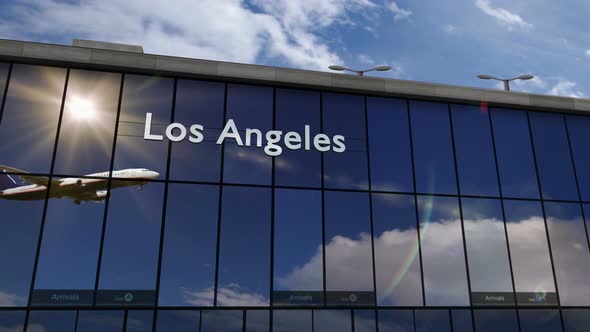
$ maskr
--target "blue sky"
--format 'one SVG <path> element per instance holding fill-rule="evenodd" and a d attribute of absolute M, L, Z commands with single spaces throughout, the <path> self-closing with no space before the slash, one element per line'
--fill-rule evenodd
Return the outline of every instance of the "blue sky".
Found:
<path fill-rule="evenodd" d="M 325 70 L 329 64 L 342 64 L 355 68 L 365 68 L 380 64 L 390 64 L 394 70 L 373 75 L 421 81 L 498 88 L 495 82 L 477 80 L 474 75 L 481 73 L 509 77 L 532 72 L 537 79 L 512 85 L 514 90 L 578 97 L 590 97 L 590 79 L 586 74 L 590 69 L 590 24 L 586 17 L 590 10 L 590 2 L 583 0 L 569 0 L 565 3 L 548 0 L 525 1 L 521 0 L 424 0 L 420 1 L 404 0 L 183 0 L 174 1 L 130 0 L 123 2 L 115 0 L 5 0 L 0 5 L 0 38 L 17 39 L 70 45 L 72 37 L 143 45 L 145 53 L 151 53 L 318 70 Z"/>

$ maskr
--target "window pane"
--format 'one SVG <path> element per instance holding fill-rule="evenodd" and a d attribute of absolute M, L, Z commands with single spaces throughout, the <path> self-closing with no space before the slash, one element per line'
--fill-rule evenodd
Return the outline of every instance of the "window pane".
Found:
<path fill-rule="evenodd" d="M 229 183 L 264 184 L 271 184 L 272 166 L 272 157 L 267 156 L 263 151 L 264 142 L 261 147 L 257 147 L 256 135 L 252 133 L 250 147 L 246 146 L 246 129 L 259 129 L 262 135 L 272 129 L 273 113 L 273 88 L 229 84 L 227 95 L 227 120 L 233 119 L 242 139 L 244 146 L 237 145 L 234 139 L 229 138 L 225 140 L 224 182 Z M 260 139 L 264 141 L 264 137 Z"/>
<path fill-rule="evenodd" d="M 557 300 L 546 231 L 541 204 L 537 202 L 503 200 L 511 255 L 512 266 L 517 299 L 517 303 L 521 305 L 550 304 L 557 304 Z"/>
<path fill-rule="evenodd" d="M 271 193 L 270 189 L 262 188 L 234 187 L 223 187 L 223 194 L 219 264 L 219 271 L 217 295 L 217 305 L 224 306 L 261 306 L 269 304 L 270 272 L 270 243 Z"/>
<path fill-rule="evenodd" d="M 530 198 L 539 198 L 538 186 L 530 138 L 527 116 L 527 112 L 501 109 L 492 109 L 491 114 L 495 145 L 503 197 Z"/>
<path fill-rule="evenodd" d="M 452 118 L 460 188 L 462 195 L 499 196 L 497 173 L 495 163 L 493 145 L 491 134 L 488 111 L 482 112 L 479 107 L 475 106 L 459 105 L 452 105 Z"/>
<path fill-rule="evenodd" d="M 451 329 L 448 310 L 414 310 L 416 330 L 414 331 L 418 332 L 451 332 Z"/>
<path fill-rule="evenodd" d="M 221 164 L 221 146 L 215 143 L 223 127 L 223 119 L 225 88 L 225 83 L 182 80 L 178 80 L 177 85 L 174 121 L 189 126 L 193 124 L 199 124 L 204 126 L 204 141 L 197 144 L 192 143 L 188 140 L 174 143 L 171 148 L 170 179 L 179 180 L 202 181 L 218 182 L 220 178 Z"/>
<path fill-rule="evenodd" d="M 312 310 L 273 310 L 273 332 L 312 332 Z"/>
<path fill-rule="evenodd" d="M 477 305 L 499 305 L 514 304 L 514 298 L 506 238 L 505 228 L 500 201 L 491 199 L 462 198 L 463 215 L 472 294 L 472 304 Z"/>
<path fill-rule="evenodd" d="M 114 170 L 130 168 L 145 168 L 159 173 L 161 178 L 165 178 L 168 147 L 168 141 L 165 137 L 166 126 L 170 124 L 171 116 L 173 85 L 173 80 L 147 76 L 125 75 L 123 93 L 121 104 L 114 162 Z M 163 135 L 164 139 L 160 141 L 144 139 L 144 131 L 146 124 L 146 113 L 152 113 L 150 133 L 156 135 Z"/>
<path fill-rule="evenodd" d="M 378 98 L 367 98 L 367 104 L 371 169 L 371 190 L 383 191 L 413 192 L 413 174 L 410 145 L 409 122 L 408 117 L 407 104 L 405 100 Z"/>
<path fill-rule="evenodd" d="M 571 203 L 555 203 L 545 202 L 545 208 L 548 228 L 555 269 L 560 300 L 561 305 L 569 306 L 586 305 L 590 304 L 590 290 L 587 286 L 587 278 L 590 274 L 590 256 L 587 239 L 584 227 L 584 221 L 582 217 L 580 205 Z"/>
<path fill-rule="evenodd" d="M 139 189 L 136 182 L 116 180 L 112 182 L 112 195 L 110 199 L 104 241 L 99 288 L 104 291 L 97 293 L 97 304 L 112 305 L 130 304 L 139 305 L 152 305 L 154 301 L 154 292 L 156 277 L 162 216 L 163 194 L 164 185 L 160 183 L 148 183 Z M 125 297 L 125 304 L 120 301 L 122 294 L 132 294 L 131 300 Z"/>
<path fill-rule="evenodd" d="M 320 124 L 320 95 L 318 92 L 298 90 L 276 89 L 276 130 L 283 130 L 283 135 L 291 131 L 303 135 L 306 125 L 310 126 L 310 134 L 319 133 L 321 129 Z M 282 185 L 304 187 L 321 187 L 321 153 L 311 146 L 309 150 L 305 150 L 303 145 L 302 149 L 296 150 L 291 150 L 285 147 L 281 155 L 275 158 L 275 184 Z"/>
<path fill-rule="evenodd" d="M 411 332 L 415 331 L 414 326 L 413 318 L 413 314 L 411 310 L 378 310 L 378 332 Z"/>
<path fill-rule="evenodd" d="M 60 199 L 53 198 L 49 200 L 47 210 L 43 236 L 36 277 L 33 304 L 38 305 L 93 305 L 93 299 L 104 214 L 104 205 L 99 202 L 77 202 L 70 198 Z M 84 182 L 91 182 L 81 189 L 77 185 L 63 190 L 59 185 L 52 186 L 52 196 L 57 196 L 69 192 L 74 195 L 96 195 L 97 191 L 106 193 L 107 185 L 107 178 L 99 182 L 95 179 L 77 179 Z M 77 290 L 78 297 L 74 300 L 54 300 L 53 295 L 57 293 L 61 295 L 72 295 L 71 290 Z M 63 184 L 70 179 L 53 178 Z"/>
<path fill-rule="evenodd" d="M 202 312 L 201 332 L 243 332 L 243 310 L 206 310 Z"/>
<path fill-rule="evenodd" d="M 325 225 L 326 257 L 326 280 L 327 304 L 364 305 L 374 305 L 373 276 L 369 200 L 369 195 L 365 193 L 347 192 L 325 192 Z"/>
<path fill-rule="evenodd" d="M 412 101 L 410 104 L 410 113 L 412 134 L 414 153 L 414 159 L 416 182 L 416 191 L 423 193 L 442 193 L 453 194 L 457 192 L 457 187 L 449 116 L 447 104 Z"/>
<path fill-rule="evenodd" d="M 314 313 L 313 324 L 314 332 L 325 332 L 340 331 L 344 332 L 348 331 L 352 331 L 351 320 L 351 310 L 315 310 Z"/>
<path fill-rule="evenodd" d="M 564 309 L 562 311 L 564 328 L 564 332 L 580 332 L 587 331 L 590 324 L 590 314 L 589 310 L 585 309 Z"/>
<path fill-rule="evenodd" d="M 562 330 L 560 314 L 558 310 L 550 309 L 520 309 L 519 313 L 521 332 L 561 332 Z"/>
<path fill-rule="evenodd" d="M 63 93 L 66 71 L 65 69 L 23 65 L 14 65 L 12 72 L 10 85 L 6 99 L 0 129 L 0 141 L 6 144 L 0 144 L 0 152 L 2 156 L 2 164 L 34 173 L 49 173 L 54 147 L 57 127 Z M 0 97 L 4 93 L 3 76 L 0 66 Z"/>
<path fill-rule="evenodd" d="M 426 305 L 431 306 L 469 305 L 469 300 L 461 224 L 458 202 L 457 198 L 425 196 L 419 196 L 418 201 L 422 251 L 424 281 Z"/>
<path fill-rule="evenodd" d="M 153 323 L 153 311 L 149 310 L 128 310 L 128 315 L 126 323 L 126 332 L 151 332 Z"/>
<path fill-rule="evenodd" d="M 500 309 L 498 310 L 474 310 L 475 326 L 477 332 L 494 332 L 498 331 L 515 332 L 519 332 L 516 314 L 515 310 L 511 309 Z"/>
<path fill-rule="evenodd" d="M 323 261 L 322 238 L 322 195 L 320 191 L 298 190 L 289 190 L 277 189 L 275 193 L 274 246 L 274 283 L 273 304 L 323 304 Z M 293 295 L 302 295 L 294 297 L 302 300 L 293 300 Z"/>
<path fill-rule="evenodd" d="M 168 191 L 165 232 L 159 295 L 159 306 L 179 306 L 183 305 L 204 306 L 212 306 L 213 302 L 217 241 L 217 235 L 219 190 L 217 186 L 174 184 L 170 183 Z"/>
<path fill-rule="evenodd" d="M 121 78 L 121 74 L 76 70 L 72 70 L 70 74 L 67 94 L 61 127 L 55 165 L 55 174 L 84 175 L 102 171 L 108 171 L 110 166 L 113 140 Z"/>
<path fill-rule="evenodd" d="M 75 311 L 51 310 L 53 311 L 31 311 L 30 313 L 27 331 L 34 332 L 74 332 L 75 330 L 77 312 Z"/>
<path fill-rule="evenodd" d="M 368 173 L 366 147 L 365 108 L 363 97 L 351 95 L 324 93 L 323 98 L 323 132 L 331 138 L 335 135 L 342 135 L 345 139 L 346 150 L 342 153 L 331 151 L 324 153 L 324 184 L 326 188 L 361 189 L 368 189 Z"/>
<path fill-rule="evenodd" d="M 566 115 L 567 126 L 575 165 L 576 173 L 582 200 L 586 201 L 590 201 L 590 157 L 587 152 L 587 144 L 590 140 L 590 117 L 582 116 Z"/>
<path fill-rule="evenodd" d="M 32 274 L 36 253 L 40 227 L 46 194 L 46 186 L 25 185 L 23 180 L 16 176 L 0 175 L 0 188 L 5 191 L 0 192 L 0 209 L 3 222 L 0 223 L 0 265 L 3 270 L 11 270 L 8 274 L 4 273 L 0 279 L 0 306 L 25 306 L 28 301 Z M 47 183 L 47 178 L 39 177 L 31 177 L 26 179 L 40 184 Z M 32 190 L 24 193 L 18 193 L 28 188 Z M 10 189 L 20 187 L 20 189 Z"/>
<path fill-rule="evenodd" d="M 123 331 L 124 311 L 106 311 L 98 310 L 96 311 L 79 311 L 78 322 L 76 332 L 103 332 L 107 331 L 112 332 Z"/>
<path fill-rule="evenodd" d="M 473 325 L 471 313 L 471 310 L 467 309 L 454 309 L 456 310 L 451 310 L 453 330 L 453 332 L 473 332 Z"/>
<path fill-rule="evenodd" d="M 568 144 L 563 115 L 561 114 L 530 112 L 530 120 L 537 161 L 539 175 L 543 197 L 545 199 L 578 200 L 578 196 Z"/>
<path fill-rule="evenodd" d="M 375 310 L 354 310 L 353 315 L 354 313 L 354 332 L 376 332 L 376 314 Z"/>
<path fill-rule="evenodd" d="M 268 332 L 270 328 L 269 323 L 270 325 L 270 315 L 268 310 L 248 310 L 246 313 L 246 327 L 245 332 Z"/>
<path fill-rule="evenodd" d="M 9 310 L 11 311 L 0 311 L 0 329 L 6 329 L 7 332 L 12 330 L 17 331 L 22 331 L 24 325 L 25 315 L 25 311 L 15 311 Z"/>
<path fill-rule="evenodd" d="M 387 194 L 373 194 L 372 198 L 374 234 L 374 247 L 376 267 L 377 296 L 379 305 L 422 306 L 422 289 L 417 227 L 416 210 L 414 196 Z"/>
<path fill-rule="evenodd" d="M 160 310 L 157 314 L 157 324 L 156 332 L 199 332 L 201 311 L 183 310 Z"/>
<path fill-rule="evenodd" d="M 7 63 L 0 63 L 0 98 L 2 98 L 4 93 L 6 81 L 9 69 L 9 64 Z"/>

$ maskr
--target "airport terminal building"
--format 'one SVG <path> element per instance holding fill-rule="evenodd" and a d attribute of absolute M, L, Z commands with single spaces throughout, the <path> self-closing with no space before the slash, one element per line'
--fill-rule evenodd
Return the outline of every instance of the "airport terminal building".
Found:
<path fill-rule="evenodd" d="M 590 327 L 590 152 L 590 100 L 569 98 L 144 54 L 140 47 L 81 41 L 70 47 L 0 39 L 0 331 L 76 331 L 313 332 L 474 331 L 588 331 Z"/>

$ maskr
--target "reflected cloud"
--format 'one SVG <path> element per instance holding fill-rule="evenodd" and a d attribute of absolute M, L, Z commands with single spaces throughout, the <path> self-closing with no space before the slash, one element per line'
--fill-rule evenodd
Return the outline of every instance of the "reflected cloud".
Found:
<path fill-rule="evenodd" d="M 22 306 L 26 305 L 27 301 L 26 297 L 22 297 L 12 293 L 9 293 L 0 291 L 0 307 L 11 307 Z"/>
<path fill-rule="evenodd" d="M 223 287 L 218 287 L 217 298 L 217 302 L 218 306 L 266 306 L 270 303 L 263 294 L 252 293 L 245 290 L 238 284 L 230 284 Z M 191 291 L 187 289 L 183 289 L 185 302 L 194 306 L 211 306 L 212 300 L 214 297 L 214 287 L 210 287 L 205 289 L 196 291 Z"/>
<path fill-rule="evenodd" d="M 21 332 L 25 329 L 23 325 L 17 325 L 19 326 L 11 327 L 4 327 L 0 326 L 0 332 Z M 38 324 L 33 324 L 28 326 L 27 331 L 28 332 L 46 332 L 47 330 L 42 326 Z"/>

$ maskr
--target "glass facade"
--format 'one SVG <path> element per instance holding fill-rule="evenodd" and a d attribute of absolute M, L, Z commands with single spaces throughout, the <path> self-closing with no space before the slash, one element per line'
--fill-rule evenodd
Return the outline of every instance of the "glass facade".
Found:
<path fill-rule="evenodd" d="M 590 118 L 585 116 L 339 93 L 281 87 L 18 64 L 0 63 L 0 152 L 0 266 L 0 331 L 267 331 L 581 331 L 587 329 L 590 303 L 590 248 L 588 240 L 590 205 L 590 161 L 585 146 L 590 136 Z"/>

